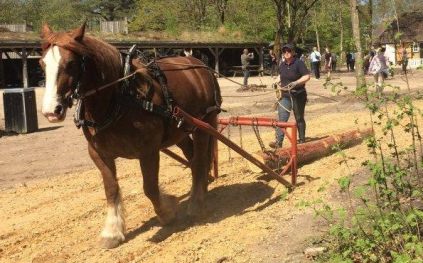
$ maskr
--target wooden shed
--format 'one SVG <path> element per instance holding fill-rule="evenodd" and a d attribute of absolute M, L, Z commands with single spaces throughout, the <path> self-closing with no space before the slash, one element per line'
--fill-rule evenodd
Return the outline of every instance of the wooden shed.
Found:
<path fill-rule="evenodd" d="M 387 50 L 391 49 L 393 53 L 391 56 L 396 64 L 401 64 L 403 49 L 407 50 L 407 55 L 409 60 L 408 65 L 413 68 L 423 65 L 423 12 L 419 12 L 408 12 L 401 15 L 398 20 L 400 34 L 398 38 L 398 32 L 397 21 L 395 20 L 390 23 L 386 30 L 381 33 L 378 38 L 378 42 L 387 46 Z"/>

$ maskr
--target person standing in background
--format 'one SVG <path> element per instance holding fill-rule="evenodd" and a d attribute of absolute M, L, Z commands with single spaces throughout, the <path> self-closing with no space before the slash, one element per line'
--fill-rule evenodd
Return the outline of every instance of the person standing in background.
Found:
<path fill-rule="evenodd" d="M 336 70 L 337 60 L 337 56 L 335 52 L 330 53 L 332 54 L 332 71 L 335 72 Z"/>
<path fill-rule="evenodd" d="M 355 65 L 355 53 L 353 52 L 350 53 L 351 57 L 350 55 L 351 58 L 350 63 L 351 71 L 354 71 Z"/>
<path fill-rule="evenodd" d="M 325 68 L 327 75 L 327 80 L 330 80 L 330 78 L 332 67 L 332 55 L 328 48 L 326 48 L 325 51 Z"/>
<path fill-rule="evenodd" d="M 351 52 L 349 51 L 347 52 L 346 53 L 346 63 L 348 73 L 350 71 L 352 67 L 351 66 Z"/>
<path fill-rule="evenodd" d="M 312 66 L 312 70 L 314 74 L 316 79 L 320 79 L 320 67 L 321 55 L 319 51 L 317 51 L 317 47 L 313 47 L 313 51 L 310 55 L 311 64 Z"/>
<path fill-rule="evenodd" d="M 385 49 L 386 48 L 382 47 L 378 49 L 376 54 L 372 59 L 370 63 L 369 70 L 369 74 L 373 75 L 374 77 L 375 82 L 376 90 L 377 93 L 381 94 L 383 90 L 383 84 L 388 75 L 388 69 L 387 60 L 384 54 L 385 53 Z"/>
<path fill-rule="evenodd" d="M 401 58 L 401 62 L 403 74 L 407 74 L 408 58 L 408 54 L 406 49 L 403 44 L 401 55 L 402 56 Z"/>
<path fill-rule="evenodd" d="M 249 74 L 249 69 L 250 61 L 254 59 L 254 55 L 253 53 L 249 53 L 249 51 L 248 49 L 244 49 L 242 54 L 241 57 L 241 64 L 244 77 L 243 83 L 244 87 L 247 87 L 248 85 L 248 80 L 250 73 Z"/>

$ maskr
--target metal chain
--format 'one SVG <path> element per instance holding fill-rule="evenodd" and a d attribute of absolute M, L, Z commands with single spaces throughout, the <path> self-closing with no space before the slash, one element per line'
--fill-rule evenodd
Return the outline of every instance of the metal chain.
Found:
<path fill-rule="evenodd" d="M 228 161 L 231 161 L 232 157 L 231 159 L 231 149 L 228 145 L 227 147 L 228 151 Z M 227 137 L 230 141 L 230 134 L 231 136 L 230 130 L 230 126 L 232 125 L 228 125 L 227 128 Z"/>
<path fill-rule="evenodd" d="M 264 152 L 266 151 L 264 143 L 261 137 L 259 129 L 257 124 L 257 120 L 255 119 L 254 118 L 252 125 L 253 130 L 259 143 L 260 147 L 263 153 Z M 255 121 L 256 123 L 253 122 Z"/>
<path fill-rule="evenodd" d="M 243 142 L 242 138 L 243 140 L 242 135 L 242 125 L 237 126 L 239 127 L 239 131 L 240 141 L 240 146 L 243 150 L 244 149 L 243 146 Z"/>

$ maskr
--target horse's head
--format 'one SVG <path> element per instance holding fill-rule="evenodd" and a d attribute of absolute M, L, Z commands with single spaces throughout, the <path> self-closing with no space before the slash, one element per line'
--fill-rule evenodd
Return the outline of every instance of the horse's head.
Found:
<path fill-rule="evenodd" d="M 76 51 L 81 50 L 85 29 L 85 22 L 81 27 L 69 32 L 63 33 L 54 33 L 46 23 L 42 28 L 43 50 L 43 54 L 40 63 L 45 72 L 46 84 L 42 107 L 42 114 L 47 118 L 49 122 L 59 122 L 65 120 L 67 109 L 72 106 L 72 100 L 71 96 L 75 91 L 79 84 L 84 68 L 84 57 Z"/>

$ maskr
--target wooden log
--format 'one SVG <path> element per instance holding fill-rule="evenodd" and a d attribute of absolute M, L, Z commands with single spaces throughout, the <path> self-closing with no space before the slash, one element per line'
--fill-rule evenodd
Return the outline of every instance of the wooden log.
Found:
<path fill-rule="evenodd" d="M 336 150 L 334 146 L 338 145 L 342 150 L 359 144 L 367 137 L 373 134 L 371 128 L 363 130 L 355 130 L 333 135 L 314 141 L 312 141 L 297 145 L 297 165 L 300 165 L 312 162 L 319 159 L 334 153 Z M 290 147 L 285 147 L 272 152 L 261 153 L 261 155 L 266 165 L 267 165 L 273 169 L 278 169 L 285 165 L 291 157 L 291 152 Z"/>

